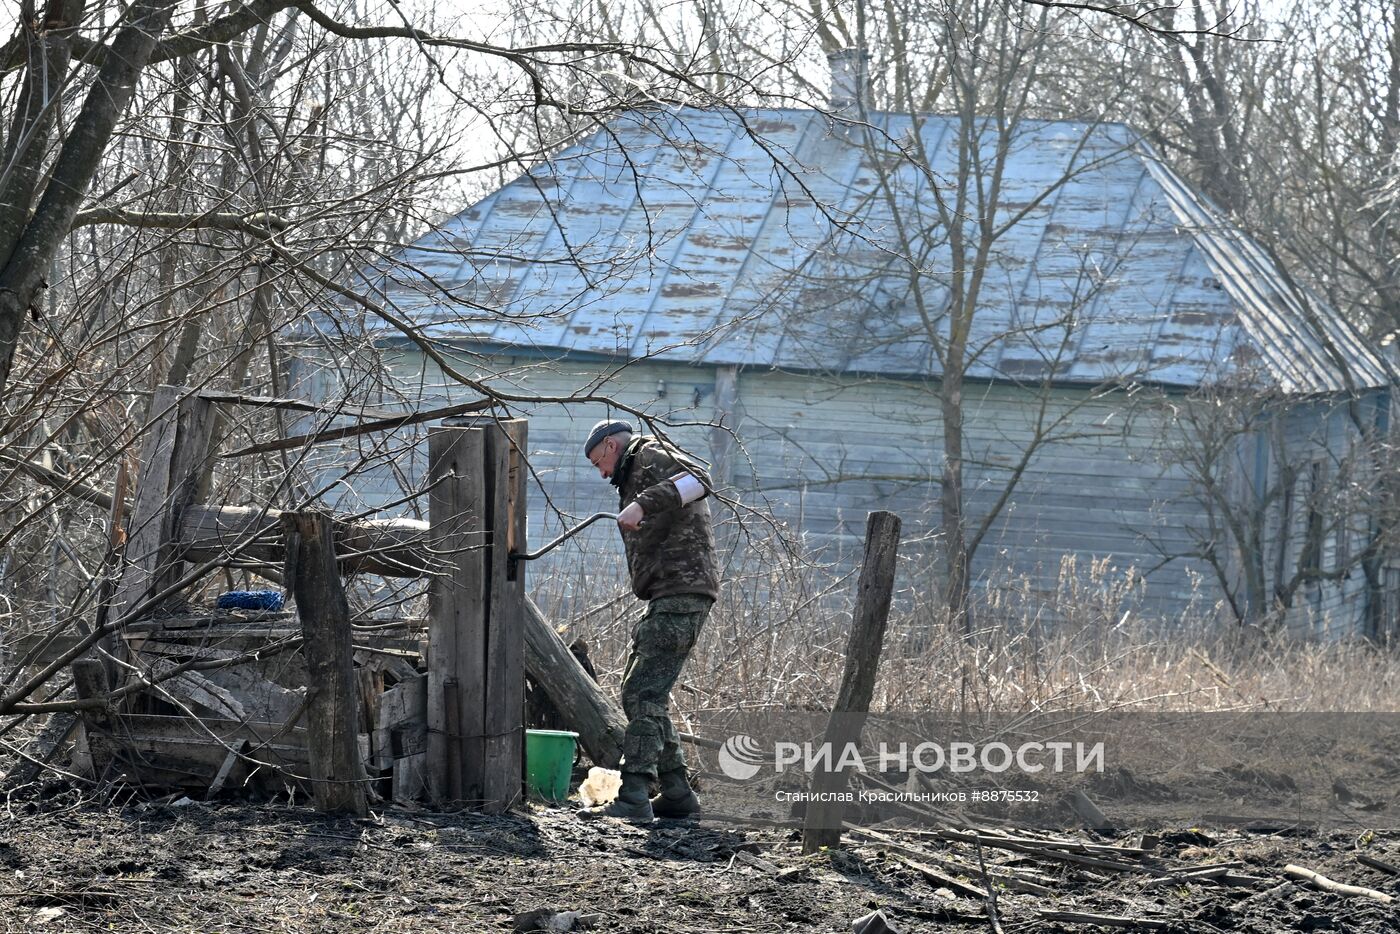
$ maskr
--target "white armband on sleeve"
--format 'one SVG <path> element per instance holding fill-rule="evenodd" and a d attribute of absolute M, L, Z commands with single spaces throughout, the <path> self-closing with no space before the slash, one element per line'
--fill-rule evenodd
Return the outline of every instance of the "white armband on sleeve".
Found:
<path fill-rule="evenodd" d="M 689 472 L 682 472 L 671 477 L 670 480 L 676 488 L 680 496 L 683 507 L 704 497 L 707 491 L 701 482 Z"/>

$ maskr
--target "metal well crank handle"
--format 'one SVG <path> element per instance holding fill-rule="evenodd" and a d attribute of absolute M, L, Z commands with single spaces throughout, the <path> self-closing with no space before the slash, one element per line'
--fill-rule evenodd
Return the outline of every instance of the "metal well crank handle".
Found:
<path fill-rule="evenodd" d="M 577 525 L 570 528 L 544 546 L 532 552 L 516 552 L 509 555 L 510 559 L 527 561 L 534 560 L 548 553 L 592 524 L 603 519 L 610 519 L 616 521 L 618 517 L 617 513 L 600 512 L 589 517 Z"/>

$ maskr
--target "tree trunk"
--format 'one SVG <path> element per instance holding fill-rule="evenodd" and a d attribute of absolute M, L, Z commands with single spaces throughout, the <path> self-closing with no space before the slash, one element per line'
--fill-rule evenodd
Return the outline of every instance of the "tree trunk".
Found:
<path fill-rule="evenodd" d="M 948 373 L 945 377 L 940 394 L 943 430 L 944 463 L 940 487 L 942 531 L 944 538 L 946 580 L 944 591 L 951 626 L 968 634 L 972 631 L 973 621 L 970 603 L 970 558 L 968 550 L 963 482 L 963 435 L 962 382 L 960 374 Z"/>
<path fill-rule="evenodd" d="M 46 6 L 41 23 L 34 23 L 33 2 L 24 2 L 20 27 L 28 40 L 29 59 L 20 99 L 4 150 L 3 161 L 5 180 L 0 192 L 0 264 L 10 258 L 25 228 L 41 174 L 50 129 L 59 110 L 62 92 L 71 58 L 71 37 L 76 33 L 83 14 L 83 0 L 52 0 Z M 37 25 L 37 34 L 30 33 Z"/>
<path fill-rule="evenodd" d="M 127 11 L 125 26 L 121 27 L 53 166 L 50 180 L 31 221 L 26 225 L 14 251 L 0 271 L 0 399 L 6 387 L 25 317 L 37 298 L 53 256 L 71 228 L 75 214 L 103 156 L 118 120 L 134 93 L 139 76 L 168 23 L 175 0 L 139 0 Z"/>

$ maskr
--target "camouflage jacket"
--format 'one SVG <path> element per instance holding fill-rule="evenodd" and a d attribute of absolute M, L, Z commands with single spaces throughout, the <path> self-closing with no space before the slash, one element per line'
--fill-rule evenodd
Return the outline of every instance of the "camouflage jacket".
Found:
<path fill-rule="evenodd" d="M 708 495 L 682 508 L 680 494 L 669 478 L 685 470 L 696 476 L 709 492 L 712 483 L 702 467 L 650 436 L 635 436 L 620 457 L 611 481 L 619 490 L 619 510 L 637 501 L 645 513 L 639 530 L 621 532 L 635 595 L 645 600 L 681 594 L 702 594 L 717 600 L 719 588 L 719 574 Z"/>

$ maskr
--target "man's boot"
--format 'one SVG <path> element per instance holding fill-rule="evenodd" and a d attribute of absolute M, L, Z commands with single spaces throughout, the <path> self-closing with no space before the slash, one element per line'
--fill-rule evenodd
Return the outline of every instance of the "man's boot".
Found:
<path fill-rule="evenodd" d="M 698 798 L 690 786 L 685 767 L 659 773 L 661 793 L 650 801 L 653 814 L 657 817 L 675 819 L 688 817 L 696 814 L 701 810 Z"/>
<path fill-rule="evenodd" d="M 649 796 L 649 777 L 641 773 L 622 772 L 621 777 L 621 787 L 615 800 L 606 806 L 588 809 L 581 813 L 586 817 L 608 817 L 624 819 L 636 823 L 651 823 L 654 818 L 652 806 Z"/>

